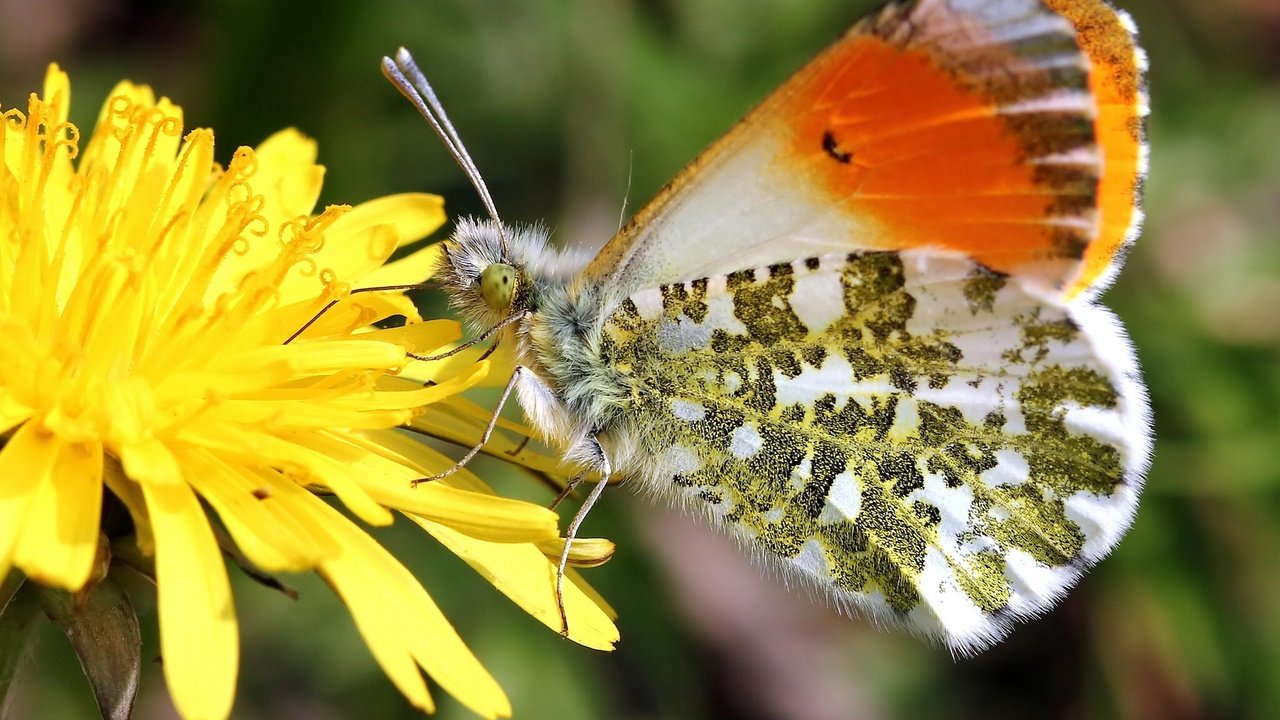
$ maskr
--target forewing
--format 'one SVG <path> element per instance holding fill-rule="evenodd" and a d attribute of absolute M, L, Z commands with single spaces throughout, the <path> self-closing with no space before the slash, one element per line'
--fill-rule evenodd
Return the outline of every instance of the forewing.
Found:
<path fill-rule="evenodd" d="M 1014 618 L 1043 612 L 1091 564 L 1107 553 L 1130 524 L 1150 446 L 1146 399 L 1127 338 L 1108 313 L 1087 303 L 1070 303 L 954 254 L 878 251 L 824 256 L 634 293 L 605 322 L 602 354 L 630 394 L 618 456 L 657 491 L 702 509 L 765 558 L 826 592 L 838 604 L 946 641 L 961 653 L 981 648 L 1004 634 Z"/>
<path fill-rule="evenodd" d="M 1097 0 L 922 0 L 892 4 L 856 26 L 787 82 L 722 139 L 702 154 L 600 252 L 586 275 L 623 296 L 644 288 L 850 249 L 936 248 L 959 252 L 997 271 L 1021 274 L 1048 292 L 1076 296 L 1108 278 L 1123 246 L 1132 238 L 1139 216 L 1135 203 L 1146 161 L 1141 128 L 1147 105 L 1141 83 L 1144 63 L 1126 17 Z"/>

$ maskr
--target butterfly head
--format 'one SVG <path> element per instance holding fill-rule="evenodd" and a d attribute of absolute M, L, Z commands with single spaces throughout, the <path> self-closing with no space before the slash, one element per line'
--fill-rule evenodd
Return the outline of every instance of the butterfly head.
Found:
<path fill-rule="evenodd" d="M 546 231 L 538 227 L 514 227 L 500 224 L 493 220 L 464 218 L 459 220 L 453 236 L 447 241 L 435 276 L 441 281 L 453 305 L 479 330 L 485 330 L 516 314 L 535 309 L 533 285 L 528 268 L 528 254 L 545 246 Z"/>

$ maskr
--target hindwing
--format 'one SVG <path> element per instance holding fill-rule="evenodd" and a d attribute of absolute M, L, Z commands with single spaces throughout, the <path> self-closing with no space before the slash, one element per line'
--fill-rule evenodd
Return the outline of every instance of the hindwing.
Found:
<path fill-rule="evenodd" d="M 629 394 L 623 424 L 647 485 L 701 509 L 758 552 L 826 591 L 839 603 L 947 640 L 958 651 L 978 649 L 1004 634 L 1012 617 L 1040 612 L 1119 539 L 1133 514 L 1147 452 L 1146 402 L 1127 343 L 1105 310 L 1067 303 L 958 255 L 881 251 L 824 256 L 660 287 L 634 294 L 605 321 L 601 353 Z"/>

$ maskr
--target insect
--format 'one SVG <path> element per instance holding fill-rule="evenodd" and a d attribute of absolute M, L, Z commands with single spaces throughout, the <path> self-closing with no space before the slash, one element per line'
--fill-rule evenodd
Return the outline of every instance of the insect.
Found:
<path fill-rule="evenodd" d="M 944 642 L 957 653 L 976 652 L 1005 635 L 1016 620 L 1042 613 L 1119 541 L 1134 513 L 1151 445 L 1148 402 L 1134 354 L 1120 322 L 1093 300 L 1111 280 L 1140 223 L 1139 194 L 1146 167 L 1144 59 L 1129 17 L 1098 0 L 919 0 L 891 3 L 851 28 L 702 154 L 592 257 L 558 251 L 542 228 L 505 225 L 439 101 L 407 51 L 384 61 L 384 71 L 427 117 L 479 191 L 491 216 L 458 221 L 437 274 L 457 308 L 484 337 L 515 344 L 519 364 L 508 384 L 537 432 L 605 479 L 616 474 L 723 527 L 755 556 L 819 591 L 840 608 Z M 599 482 L 568 529 L 570 538 L 606 483 Z"/>

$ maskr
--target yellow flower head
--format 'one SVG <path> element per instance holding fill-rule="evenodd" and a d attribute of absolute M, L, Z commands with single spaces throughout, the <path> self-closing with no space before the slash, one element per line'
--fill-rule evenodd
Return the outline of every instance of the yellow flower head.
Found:
<path fill-rule="evenodd" d="M 366 524 L 383 525 L 403 511 L 544 623 L 559 628 L 546 552 L 556 552 L 557 517 L 543 507 L 498 497 L 467 472 L 413 488 L 410 480 L 441 471 L 449 461 L 396 431 L 431 405 L 483 380 L 486 363 L 450 364 L 448 376 L 425 386 L 399 376 L 410 358 L 456 339 L 453 322 L 419 322 L 411 302 L 396 292 L 348 294 L 352 287 L 413 283 L 430 264 L 430 248 L 384 265 L 398 246 L 424 236 L 444 222 L 439 197 L 403 194 L 312 215 L 323 177 L 313 143 L 292 130 L 277 134 L 255 150 L 240 147 L 225 170 L 214 164 L 213 132 L 199 128 L 183 136 L 181 109 L 144 87 L 122 82 L 112 93 L 86 143 L 68 119 L 70 89 L 66 73 L 51 65 L 42 96 L 32 95 L 26 110 L 4 111 L 0 147 L 0 444 L 0 580 L 15 568 L 37 583 L 76 592 L 90 586 L 104 572 L 100 519 L 103 502 L 122 503 L 134 521 L 129 548 L 154 558 L 165 678 L 184 717 L 224 718 L 231 711 L 238 658 L 237 629 L 223 557 L 207 508 L 248 560 L 266 572 L 318 571 L 344 600 L 375 657 L 407 698 L 421 709 L 433 708 L 421 670 L 484 717 L 509 715 L 509 703 L 410 573 L 345 515 L 309 490 L 324 489 Z M 575 580 L 565 596 L 574 640 L 608 648 L 617 637 L 606 608 Z M 370 324 L 397 314 L 410 319 L 406 327 L 376 331 Z M 306 323 L 333 300 L 337 303 L 310 326 Z"/>

